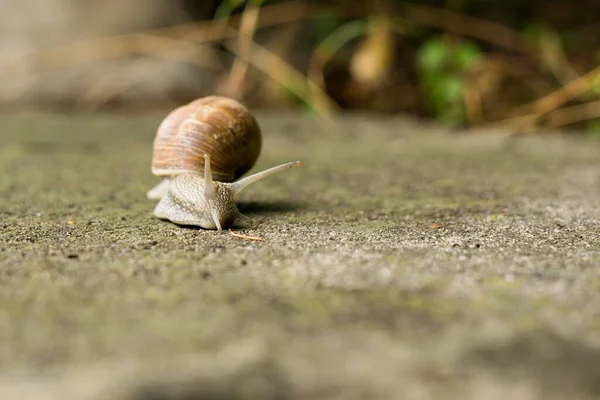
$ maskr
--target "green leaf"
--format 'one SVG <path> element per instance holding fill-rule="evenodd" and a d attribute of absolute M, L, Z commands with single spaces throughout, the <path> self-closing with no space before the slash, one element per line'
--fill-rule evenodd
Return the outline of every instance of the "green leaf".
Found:
<path fill-rule="evenodd" d="M 523 30 L 523 34 L 525 38 L 534 43 L 537 43 L 544 34 L 543 22 L 538 21 L 531 21 Z"/>
<path fill-rule="evenodd" d="M 451 75 L 446 77 L 442 80 L 440 82 L 441 89 L 446 102 L 451 103 L 462 102 L 463 100 L 464 85 L 462 80 L 459 76 Z"/>
<path fill-rule="evenodd" d="M 600 119 L 593 119 L 595 120 L 590 120 L 588 123 L 588 127 L 590 130 L 590 135 L 600 138 Z"/>
<path fill-rule="evenodd" d="M 308 25 L 308 30 L 314 39 L 320 41 L 322 40 L 330 35 L 344 23 L 342 19 L 334 16 L 326 15 L 322 15 L 324 16 L 309 20 Z"/>
<path fill-rule="evenodd" d="M 460 125 L 465 122 L 466 118 L 465 117 L 465 111 L 462 105 L 457 104 L 453 106 L 446 109 L 444 113 L 440 116 L 440 120 L 447 124 L 455 126 Z"/>
<path fill-rule="evenodd" d="M 581 44 L 581 39 L 579 33 L 575 31 L 560 31 L 559 34 L 560 41 L 566 52 L 567 51 L 574 51 L 582 48 L 580 44 Z"/>
<path fill-rule="evenodd" d="M 215 14 L 215 18 L 223 18 L 228 17 L 239 7 L 244 4 L 245 0 L 223 0 L 216 9 Z"/>
<path fill-rule="evenodd" d="M 478 46 L 471 42 L 465 42 L 460 45 L 455 51 L 453 55 L 453 59 L 454 63 L 459 69 L 464 70 L 469 68 L 477 64 L 481 59 L 481 52 Z"/>
<path fill-rule="evenodd" d="M 447 62 L 450 55 L 450 49 L 447 43 L 445 43 L 441 38 L 434 38 L 436 39 L 431 39 L 424 43 L 419 50 L 417 58 L 417 62 L 420 68 L 427 71 L 438 71 L 442 70 Z"/>
<path fill-rule="evenodd" d="M 465 87 L 464 82 L 460 76 L 456 74 L 424 73 L 421 77 L 421 84 L 426 98 L 428 110 L 437 118 L 442 121 L 449 124 L 456 125 L 464 123 L 465 119 L 464 96 Z"/>
<path fill-rule="evenodd" d="M 600 66 L 600 50 L 598 50 L 595 54 L 594 59 L 594 63 L 596 67 Z"/>
<path fill-rule="evenodd" d="M 591 92 L 595 94 L 600 94 L 600 78 L 596 78 L 592 84 L 590 91 Z M 600 67 L 600 50 L 596 52 L 594 59 L 594 64 L 596 67 Z"/>
<path fill-rule="evenodd" d="M 337 27 L 334 31 L 319 43 L 317 50 L 330 55 L 335 53 L 349 41 L 357 37 L 364 35 L 368 26 L 367 21 L 360 19 L 359 19 L 346 22 Z"/>

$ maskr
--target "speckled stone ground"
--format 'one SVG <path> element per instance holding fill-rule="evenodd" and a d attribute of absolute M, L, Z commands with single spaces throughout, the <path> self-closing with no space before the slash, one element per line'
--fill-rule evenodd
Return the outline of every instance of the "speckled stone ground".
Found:
<path fill-rule="evenodd" d="M 499 134 L 463 134 L 402 119 L 347 117 L 328 127 L 304 116 L 258 114 L 265 135 L 263 153 L 255 170 L 300 158 L 305 165 L 251 186 L 240 197 L 240 210 L 255 220 L 256 226 L 237 232 L 264 238 L 261 242 L 244 241 L 225 233 L 178 227 L 152 218 L 153 203 L 145 199 L 145 192 L 159 180 L 149 173 L 150 149 L 154 130 L 162 116 L 21 116 L 0 118 L 0 398 L 44 399 L 392 399 L 591 399 L 600 397 L 600 141 L 589 137 L 547 134 L 516 139 Z"/>

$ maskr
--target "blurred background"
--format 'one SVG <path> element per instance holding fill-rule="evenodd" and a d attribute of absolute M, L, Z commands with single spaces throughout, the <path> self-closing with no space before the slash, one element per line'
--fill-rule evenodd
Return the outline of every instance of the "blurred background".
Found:
<path fill-rule="evenodd" d="M 522 133 L 561 128 L 600 136 L 600 2 L 596 0 L 505 0 L 501 1 L 483 0 L 341 0 L 319 1 L 287 0 L 0 0 L 0 106 L 3 112 L 46 110 L 65 112 L 101 112 L 108 111 L 143 112 L 172 107 L 209 94 L 225 94 L 242 100 L 255 109 L 295 109 L 326 118 L 342 112 L 403 113 L 459 127 L 508 127 Z"/>

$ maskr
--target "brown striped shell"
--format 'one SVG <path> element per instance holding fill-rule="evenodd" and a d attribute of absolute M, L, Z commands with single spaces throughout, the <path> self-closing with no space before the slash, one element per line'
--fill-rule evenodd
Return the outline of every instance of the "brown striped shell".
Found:
<path fill-rule="evenodd" d="M 211 164 L 213 179 L 227 182 L 235 180 L 251 169 L 260 154 L 262 141 L 260 129 L 256 120 L 243 105 L 234 99 L 218 96 L 208 96 L 193 101 L 172 111 L 162 122 L 158 128 L 154 142 L 152 164 L 152 173 L 161 176 L 175 175 L 185 172 L 204 172 L 204 153 L 211 155 Z"/>

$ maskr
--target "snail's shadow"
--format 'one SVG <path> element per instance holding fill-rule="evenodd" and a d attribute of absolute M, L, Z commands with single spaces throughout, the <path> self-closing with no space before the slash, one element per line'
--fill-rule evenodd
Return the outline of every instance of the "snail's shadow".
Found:
<path fill-rule="evenodd" d="M 299 202 L 287 201 L 242 201 L 237 204 L 239 210 L 242 214 L 250 216 L 257 214 L 264 214 L 279 213 L 294 212 L 306 208 L 306 205 Z"/>
<path fill-rule="evenodd" d="M 247 217 L 252 217 L 261 214 L 273 214 L 294 212 L 308 208 L 308 205 L 300 202 L 286 201 L 272 201 L 268 202 L 258 201 L 240 201 L 237 205 L 240 212 Z M 192 225 L 186 225 L 176 224 L 181 228 L 193 230 L 203 230 L 203 228 Z M 244 227 L 243 225 L 233 224 L 232 229 L 238 229 Z"/>

